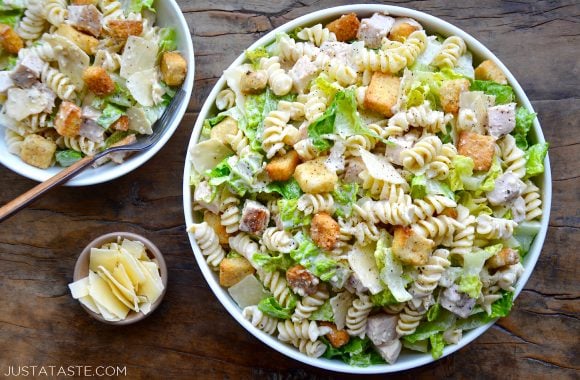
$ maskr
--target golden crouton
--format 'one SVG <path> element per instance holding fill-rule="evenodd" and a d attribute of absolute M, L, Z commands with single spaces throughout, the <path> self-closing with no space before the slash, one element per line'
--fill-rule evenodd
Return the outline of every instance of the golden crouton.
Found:
<path fill-rule="evenodd" d="M 23 161 L 33 166 L 43 169 L 48 168 L 52 163 L 53 158 L 57 148 L 56 143 L 39 135 L 31 134 L 26 137 L 21 145 L 21 149 L 20 156 Z"/>
<path fill-rule="evenodd" d="M 129 127 L 129 119 L 127 115 L 123 115 L 118 119 L 111 125 L 111 129 L 113 130 L 120 131 L 128 131 Z"/>
<path fill-rule="evenodd" d="M 220 216 L 209 211 L 204 211 L 204 220 L 216 233 L 219 239 L 219 243 L 223 245 L 229 245 L 229 235 L 226 231 L 226 228 L 221 224 L 221 220 Z"/>
<path fill-rule="evenodd" d="M 404 42 L 409 35 L 415 31 L 419 30 L 421 28 L 417 25 L 414 25 L 410 23 L 404 22 L 399 23 L 395 23 L 388 36 L 389 39 L 395 41 Z"/>
<path fill-rule="evenodd" d="M 510 265 L 518 264 L 520 260 L 519 254 L 516 250 L 509 248 L 503 248 L 501 251 L 487 260 L 486 264 L 489 269 L 496 269 Z"/>
<path fill-rule="evenodd" d="M 176 52 L 165 52 L 162 57 L 160 67 L 162 78 L 165 83 L 170 86 L 177 86 L 182 84 L 185 79 L 187 72 L 187 63 L 180 53 Z"/>
<path fill-rule="evenodd" d="M 310 230 L 312 239 L 318 247 L 322 248 L 328 251 L 332 250 L 334 248 L 337 241 L 340 230 L 338 223 L 327 213 L 322 212 L 315 215 L 312 220 Z"/>
<path fill-rule="evenodd" d="M 54 126 L 57 132 L 62 136 L 70 137 L 74 137 L 78 135 L 81 127 L 82 118 L 81 116 L 82 112 L 80 107 L 73 103 L 67 101 L 63 101 L 60 106 L 55 118 L 54 122 Z"/>
<path fill-rule="evenodd" d="M 23 41 L 21 37 L 9 26 L 4 24 L 0 24 L 0 45 L 7 53 L 12 54 L 18 54 L 19 50 L 23 48 Z"/>
<path fill-rule="evenodd" d="M 268 75 L 265 70 L 253 71 L 249 70 L 241 75 L 240 88 L 243 94 L 259 94 L 265 89 L 268 82 Z"/>
<path fill-rule="evenodd" d="M 479 170 L 488 171 L 491 167 L 495 151 L 495 147 L 494 138 L 491 136 L 482 135 L 472 132 L 464 131 L 460 133 L 457 144 L 458 154 L 472 158 L 474 162 L 474 169 Z"/>
<path fill-rule="evenodd" d="M 320 325 L 323 326 L 329 327 L 333 330 L 331 332 L 325 335 L 331 345 L 335 348 L 339 348 L 345 345 L 349 342 L 350 337 L 347 331 L 343 330 L 339 330 L 334 323 L 328 322 L 320 322 Z"/>
<path fill-rule="evenodd" d="M 314 160 L 308 161 L 297 166 L 293 175 L 303 192 L 307 193 L 316 194 L 334 191 L 334 187 L 338 180 L 337 174 L 329 170 L 324 163 L 326 157 L 320 157 Z"/>
<path fill-rule="evenodd" d="M 93 56 L 96 52 L 99 41 L 98 39 L 89 35 L 83 33 L 77 30 L 71 26 L 67 24 L 61 24 L 55 32 L 56 34 L 67 38 L 81 49 L 86 53 Z"/>
<path fill-rule="evenodd" d="M 365 93 L 364 104 L 365 109 L 376 111 L 388 117 L 393 116 L 392 107 L 396 104 L 398 96 L 400 84 L 400 78 L 395 76 L 379 72 L 375 72 L 372 77 L 371 81 Z"/>
<path fill-rule="evenodd" d="M 143 31 L 143 25 L 142 21 L 134 20 L 109 20 L 107 24 L 108 32 L 113 38 L 125 40 L 131 35 L 136 36 L 140 36 Z"/>
<path fill-rule="evenodd" d="M 99 0 L 72 0 L 72 4 L 75 5 L 97 5 L 98 1 Z"/>
<path fill-rule="evenodd" d="M 479 80 L 490 80 L 502 84 L 507 84 L 507 78 L 500 68 L 491 60 L 484 60 L 475 70 L 475 78 Z"/>
<path fill-rule="evenodd" d="M 409 227 L 396 226 L 394 233 L 394 237 L 392 247 L 392 251 L 402 263 L 415 266 L 425 265 L 428 261 L 429 256 L 434 248 L 434 242 L 417 234 Z"/>
<path fill-rule="evenodd" d="M 304 267 L 298 264 L 291 267 L 286 271 L 286 280 L 289 286 L 292 290 L 295 293 L 302 296 L 315 294 L 319 289 L 320 280 Z"/>
<path fill-rule="evenodd" d="M 249 275 L 253 274 L 255 270 L 252 266 L 248 260 L 243 257 L 236 257 L 234 258 L 224 258 L 221 262 L 219 266 L 219 281 L 221 286 L 230 287 L 236 284 L 244 278 Z"/>
<path fill-rule="evenodd" d="M 297 166 L 300 162 L 299 156 L 295 150 L 292 150 L 284 155 L 275 157 L 266 165 L 265 169 L 268 174 L 269 178 L 273 181 L 285 181 L 291 178 Z"/>
<path fill-rule="evenodd" d="M 96 66 L 90 66 L 85 69 L 83 73 L 83 80 L 86 84 L 90 91 L 99 96 L 105 96 L 110 94 L 115 91 L 115 83 L 111 77 L 104 68 Z"/>
<path fill-rule="evenodd" d="M 347 42 L 355 39 L 357 35 L 360 25 L 360 21 L 355 13 L 351 13 L 346 15 L 342 15 L 339 19 L 337 19 L 326 25 L 326 28 L 335 34 L 338 41 L 343 42 Z"/>
<path fill-rule="evenodd" d="M 456 79 L 452 80 L 444 81 L 441 87 L 440 92 L 440 99 L 442 107 L 444 112 L 449 113 L 457 114 L 459 110 L 459 97 L 462 92 L 469 91 L 470 85 L 469 80 L 465 79 Z"/>
<path fill-rule="evenodd" d="M 238 124 L 236 120 L 230 117 L 227 117 L 213 127 L 210 132 L 210 138 L 220 140 L 224 145 L 228 145 L 226 137 L 228 135 L 234 135 L 238 133 Z"/>

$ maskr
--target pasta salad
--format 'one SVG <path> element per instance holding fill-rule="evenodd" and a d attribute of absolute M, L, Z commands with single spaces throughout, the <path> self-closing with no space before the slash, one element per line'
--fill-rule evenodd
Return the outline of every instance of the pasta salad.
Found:
<path fill-rule="evenodd" d="M 86 155 L 93 155 L 113 145 L 133 144 L 137 135 L 151 134 L 153 124 L 162 114 L 186 76 L 187 62 L 177 50 L 176 31 L 171 28 L 162 28 L 155 25 L 156 14 L 153 0 L 120 1 L 114 0 L 5 0 L 0 5 L 0 105 L 0 125 L 4 125 L 4 136 L 9 152 L 19 156 L 25 163 L 44 169 L 54 165 L 69 166 Z M 114 153 L 99 160 L 98 165 L 111 161 L 121 164 L 128 153 Z"/>
<path fill-rule="evenodd" d="M 187 226 L 209 264 L 252 325 L 312 357 L 336 358 L 356 367 L 395 362 L 403 349 L 430 353 L 437 359 L 445 346 L 458 343 L 464 332 L 509 314 L 512 305 L 515 286 L 523 271 L 522 261 L 540 227 L 542 195 L 534 180 L 543 173 L 548 144 L 533 144 L 529 132 L 536 115 L 519 105 L 503 71 L 492 61 L 477 62 L 461 37 L 429 35 L 417 21 L 378 13 L 364 19 L 348 13 L 324 26 L 320 24 L 279 34 L 271 44 L 246 52 L 246 62 L 225 71 L 227 85 L 215 99 L 215 115 L 205 120 L 199 141 L 189 152 L 192 166 L 193 209 L 203 221 Z"/>

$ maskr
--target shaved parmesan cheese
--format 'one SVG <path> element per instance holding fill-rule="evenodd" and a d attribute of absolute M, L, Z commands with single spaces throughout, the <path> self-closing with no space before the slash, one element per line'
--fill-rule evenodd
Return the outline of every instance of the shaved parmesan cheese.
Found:
<path fill-rule="evenodd" d="M 158 46 L 156 42 L 147 40 L 143 38 L 135 36 L 129 36 L 121 57 L 121 63 L 120 76 L 126 79 L 133 74 L 139 72 L 154 68 L 156 64 L 158 51 Z"/>
<path fill-rule="evenodd" d="M 144 259 L 149 260 L 147 256 L 145 251 L 145 247 L 143 243 L 139 241 L 134 241 L 126 239 L 124 239 L 121 246 L 124 249 L 129 253 L 136 259 Z"/>
<path fill-rule="evenodd" d="M 108 284 L 115 296 L 128 307 L 133 310 L 138 311 L 138 305 L 137 296 L 132 286 L 128 288 L 115 279 L 113 275 L 103 267 L 99 267 L 97 272 Z"/>
<path fill-rule="evenodd" d="M 79 298 L 79 302 L 90 310 L 95 313 L 99 313 L 99 308 L 98 310 L 97 306 L 94 301 L 90 295 L 87 295 L 87 296 Z M 88 280 L 88 276 L 86 279 Z"/>
<path fill-rule="evenodd" d="M 6 110 L 6 115 L 13 119 L 20 121 L 33 114 L 37 114 L 43 111 L 49 104 L 49 99 L 46 97 L 44 92 L 39 90 L 37 87 L 33 87 L 26 89 L 22 89 L 14 87 L 9 89 L 7 92 L 7 98 L 4 106 Z"/>
<path fill-rule="evenodd" d="M 364 163 L 371 177 L 393 184 L 408 184 L 405 180 L 396 170 L 391 164 L 386 157 L 376 155 L 364 149 L 360 149 L 360 156 Z"/>
<path fill-rule="evenodd" d="M 113 269 L 112 275 L 115 279 L 117 281 L 123 286 L 126 288 L 134 288 L 134 286 L 126 271 L 124 266 L 123 265 L 119 263 L 117 267 Z"/>
<path fill-rule="evenodd" d="M 487 109 L 495 104 L 495 95 L 487 95 L 483 92 L 479 91 L 468 91 L 460 93 L 459 102 L 460 109 L 464 109 L 467 108 L 473 110 L 476 116 L 478 123 L 478 127 L 475 132 L 483 134 L 486 132 L 488 123 Z"/>
<path fill-rule="evenodd" d="M 74 43 L 67 38 L 56 34 L 45 34 L 43 37 L 51 46 L 56 53 L 56 58 L 58 62 L 60 72 L 66 75 L 79 90 L 83 88 L 85 84 L 82 78 L 84 70 L 90 65 L 90 59 L 88 55 Z"/>
<path fill-rule="evenodd" d="M 77 299 L 85 297 L 89 295 L 89 288 L 88 290 L 89 284 L 88 277 L 86 277 L 79 280 L 68 285 L 71 292 L 72 298 Z"/>
<path fill-rule="evenodd" d="M 238 283 L 228 288 L 228 291 L 233 300 L 237 303 L 240 308 L 244 308 L 247 306 L 256 305 L 264 298 L 268 296 L 259 280 L 253 275 L 248 275 Z"/>
<path fill-rule="evenodd" d="M 334 317 L 334 321 L 337 327 L 337 329 L 341 330 L 345 328 L 347 314 L 348 310 L 352 304 L 354 297 L 351 293 L 345 291 L 338 294 L 330 299 L 330 303 L 333 313 Z"/>
<path fill-rule="evenodd" d="M 157 81 L 157 71 L 154 69 L 149 69 L 132 74 L 127 78 L 126 85 L 128 90 L 138 103 L 145 107 L 150 107 L 154 105 L 153 92 L 153 86 Z"/>
<path fill-rule="evenodd" d="M 348 254 L 348 259 L 350 266 L 357 276 L 362 285 L 369 289 L 372 294 L 377 294 L 383 290 L 383 287 L 380 280 L 380 273 L 375 261 L 373 245 L 370 244 L 363 247 L 355 244 Z"/>
<path fill-rule="evenodd" d="M 119 263 L 122 264 L 128 276 L 133 284 L 133 286 L 137 286 L 145 282 L 146 278 L 145 274 L 139 264 L 139 261 L 126 251 L 121 250 L 119 256 Z"/>
<path fill-rule="evenodd" d="M 194 168 L 198 173 L 202 173 L 213 168 L 225 158 L 233 154 L 232 150 L 217 139 L 208 139 L 193 146 L 190 151 L 190 157 Z"/>
<path fill-rule="evenodd" d="M 147 264 L 140 261 L 138 261 L 143 273 L 145 274 L 146 280 L 141 286 L 139 290 L 139 295 L 146 296 L 150 303 L 154 303 L 159 297 L 162 293 L 164 289 L 163 284 L 159 281 L 158 283 L 154 278 L 151 273 L 144 264 Z"/>
<path fill-rule="evenodd" d="M 94 272 L 96 272 L 98 267 L 101 266 L 105 268 L 109 271 L 113 271 L 117 265 L 119 258 L 119 254 L 117 250 L 109 249 L 91 248 L 89 262 L 89 269 Z"/>
<path fill-rule="evenodd" d="M 152 124 L 147 117 L 146 113 L 141 107 L 137 106 L 132 107 L 128 108 L 126 114 L 129 120 L 129 129 L 137 132 L 141 134 L 145 134 L 149 135 L 153 132 L 152 128 Z"/>
<path fill-rule="evenodd" d="M 119 301 L 112 292 L 111 289 L 105 280 L 94 272 L 89 272 L 89 295 L 92 297 L 101 313 L 103 308 L 111 314 L 118 318 L 123 319 L 128 315 L 129 308 Z"/>

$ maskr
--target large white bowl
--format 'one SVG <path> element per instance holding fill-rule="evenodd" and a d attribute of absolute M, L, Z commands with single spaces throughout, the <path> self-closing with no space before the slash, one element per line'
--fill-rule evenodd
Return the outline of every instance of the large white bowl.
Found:
<path fill-rule="evenodd" d="M 171 137 L 179 125 L 187 108 L 193 87 L 195 66 L 193 46 L 188 25 L 178 5 L 175 0 L 156 0 L 154 4 L 157 14 L 157 21 L 156 25 L 164 27 L 174 27 L 178 37 L 178 48 L 188 63 L 188 72 L 182 87 L 186 95 L 170 120 L 171 125 L 158 142 L 146 151 L 133 155 L 122 164 L 108 163 L 97 168 L 89 168 L 65 184 L 65 186 L 82 186 L 98 184 L 112 180 L 128 173 L 142 165 L 157 153 Z M 48 169 L 39 169 L 24 162 L 17 156 L 9 153 L 4 138 L 4 128 L 0 126 L 0 163 L 18 174 L 40 182 L 44 181 L 58 173 L 62 168 L 56 166 Z"/>
<path fill-rule="evenodd" d="M 307 26 L 330 21 L 343 14 L 354 12 L 360 17 L 370 16 L 373 12 L 386 12 L 392 15 L 415 18 L 431 33 L 438 33 L 444 36 L 457 35 L 464 39 L 474 56 L 481 59 L 490 59 L 499 65 L 507 76 L 510 84 L 514 89 L 520 104 L 532 111 L 530 102 L 515 78 L 493 53 L 473 37 L 462 30 L 436 17 L 417 11 L 400 7 L 384 5 L 349 5 L 318 11 L 298 18 L 272 31 L 253 44 L 249 49 L 265 45 L 273 41 L 277 32 L 288 32 L 300 26 Z M 241 310 L 229 295 L 226 289 L 220 286 L 217 275 L 208 266 L 198 246 L 190 232 L 189 237 L 194 254 L 202 273 L 216 296 L 230 314 L 248 331 L 263 342 L 281 353 L 301 362 L 317 367 L 338 372 L 364 374 L 385 373 L 401 371 L 421 366 L 435 361 L 430 354 L 415 353 L 410 351 L 404 351 L 394 365 L 383 364 L 363 368 L 350 366 L 337 360 L 330 360 L 323 358 L 311 358 L 301 353 L 296 349 L 257 329 L 242 317 Z M 544 174 L 538 182 L 542 190 L 543 212 L 540 230 L 523 262 L 525 270 L 517 285 L 516 296 L 520 293 L 531 274 L 540 254 L 547 230 L 552 197 L 551 174 L 548 156 L 546 157 Z M 204 119 L 215 112 L 214 102 L 218 92 L 226 85 L 223 76 L 217 83 L 207 99 L 197 119 L 190 141 L 188 151 L 197 143 Z M 191 170 L 189 154 L 185 161 L 183 188 L 184 211 L 187 226 L 195 223 L 192 212 L 192 195 L 189 181 Z M 460 349 L 474 340 L 492 326 L 493 321 L 483 326 L 465 333 L 459 344 L 445 347 L 442 356 L 446 356 Z M 537 142 L 544 142 L 544 137 L 537 119 L 533 127 L 533 135 Z M 231 66 L 241 65 L 245 58 L 243 54 L 233 62 Z"/>

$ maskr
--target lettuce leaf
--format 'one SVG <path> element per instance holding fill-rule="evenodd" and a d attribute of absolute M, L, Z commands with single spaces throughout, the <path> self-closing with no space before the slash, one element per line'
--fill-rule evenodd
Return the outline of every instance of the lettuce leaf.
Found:
<path fill-rule="evenodd" d="M 459 284 L 459 291 L 468 294 L 472 298 L 478 298 L 481 292 L 482 288 L 482 282 L 480 281 L 479 274 L 472 274 L 466 275 L 461 277 Z"/>
<path fill-rule="evenodd" d="M 496 319 L 508 316 L 513 306 L 514 296 L 514 292 L 501 291 L 503 297 L 495 301 L 491 306 L 491 314 L 481 313 L 475 314 L 465 319 L 458 319 L 454 327 L 464 330 L 470 330 L 484 325 Z"/>
<path fill-rule="evenodd" d="M 515 138 L 516 146 L 524 151 L 528 149 L 528 134 L 532 127 L 536 114 L 527 110 L 526 108 L 522 107 L 518 107 L 516 111 L 516 126 L 511 133 Z"/>
<path fill-rule="evenodd" d="M 312 314 L 308 319 L 311 320 L 315 321 L 319 321 L 334 322 L 334 315 L 332 307 L 330 303 L 330 299 L 327 299 L 323 305 L 321 306 L 315 311 Z"/>
<path fill-rule="evenodd" d="M 3 3 L 0 3 L 0 23 L 3 24 L 7 25 L 13 28 L 16 28 L 23 14 L 23 10 L 3 10 L 1 4 Z"/>
<path fill-rule="evenodd" d="M 448 182 L 451 190 L 453 191 L 464 190 L 464 179 L 473 176 L 474 162 L 470 157 L 460 155 L 456 155 L 452 161 L 452 165 L 451 169 L 449 173 Z"/>
<path fill-rule="evenodd" d="M 439 303 L 435 303 L 429 308 L 426 315 L 427 317 L 427 321 L 431 322 L 432 321 L 438 318 L 441 308 Z"/>
<path fill-rule="evenodd" d="M 470 192 L 466 191 L 460 191 L 458 194 L 458 203 L 464 206 L 469 209 L 470 213 L 475 216 L 482 214 L 492 215 L 493 213 L 492 209 L 488 205 L 484 203 L 480 203 L 476 204 L 473 200 L 473 196 Z"/>
<path fill-rule="evenodd" d="M 82 153 L 72 150 L 62 150 L 64 151 L 60 151 L 56 152 L 56 160 L 59 165 L 63 167 L 67 167 L 70 166 L 81 159 L 83 157 Z"/>
<path fill-rule="evenodd" d="M 266 192 L 275 192 L 279 194 L 286 199 L 296 199 L 300 197 L 303 193 L 297 182 L 294 178 L 292 178 L 286 181 L 282 181 L 272 182 L 268 184 L 266 188 Z"/>
<path fill-rule="evenodd" d="M 278 206 L 280 213 L 280 219 L 282 223 L 284 229 L 291 229 L 302 226 L 309 225 L 311 220 L 311 216 L 305 214 L 297 208 L 298 199 L 279 199 L 278 202 Z"/>
<path fill-rule="evenodd" d="M 347 364 L 352 366 L 365 367 L 375 364 L 384 364 L 385 362 L 375 349 L 369 338 L 362 339 L 358 337 L 351 337 L 350 341 L 345 345 L 339 348 L 335 348 L 329 343 L 327 339 L 323 337 L 321 340 L 327 345 L 327 349 L 323 355 L 323 357 L 331 359 L 335 358 L 341 360 Z"/>
<path fill-rule="evenodd" d="M 356 196 L 358 192 L 358 184 L 354 183 L 344 183 L 344 184 L 337 186 L 332 193 L 335 203 L 335 214 L 340 217 L 347 218 L 352 215 L 352 206 L 356 201 Z"/>
<path fill-rule="evenodd" d="M 282 307 L 274 297 L 269 297 L 261 300 L 258 305 L 258 309 L 270 316 L 275 318 L 282 319 L 290 319 L 293 313 L 296 303 L 296 299 L 293 297 L 289 307 Z"/>
<path fill-rule="evenodd" d="M 525 178 L 530 178 L 538 175 L 544 172 L 544 160 L 547 154 L 549 146 L 549 143 L 546 142 L 533 145 L 525 152 L 526 164 L 526 173 Z"/>
<path fill-rule="evenodd" d="M 285 271 L 292 266 L 294 262 L 290 256 L 286 254 L 281 253 L 275 256 L 272 256 L 268 254 L 260 253 L 255 253 L 252 258 L 255 263 L 261 267 L 264 271 L 268 272 L 272 272 L 277 270 L 281 270 Z"/>
<path fill-rule="evenodd" d="M 389 289 L 384 289 L 384 290 L 376 294 L 372 294 L 370 295 L 370 299 L 374 306 L 380 306 L 380 307 L 389 305 L 393 305 L 399 303 L 394 297 Z"/>
<path fill-rule="evenodd" d="M 129 11 L 134 12 L 141 12 L 144 8 L 155 13 L 155 9 L 153 5 L 154 0 L 131 0 L 130 3 L 129 7 Z"/>
<path fill-rule="evenodd" d="M 336 116 L 336 103 L 333 102 L 318 119 L 311 123 L 308 127 L 308 137 L 311 139 L 313 147 L 319 152 L 323 152 L 327 150 L 331 147 L 331 142 L 324 137 L 331 134 L 334 132 L 334 124 Z"/>
<path fill-rule="evenodd" d="M 164 52 L 177 50 L 177 33 L 175 29 L 167 27 L 169 28 L 161 28 L 159 34 L 159 56 Z"/>
<path fill-rule="evenodd" d="M 321 73 L 314 81 L 315 85 L 324 93 L 324 95 L 330 99 L 334 98 L 337 92 L 341 90 L 341 88 L 336 82 L 329 80 L 328 76 L 324 73 Z"/>
<path fill-rule="evenodd" d="M 442 195 L 447 197 L 451 199 L 455 199 L 454 194 L 446 183 L 441 182 L 433 179 L 428 179 L 423 175 L 414 176 L 411 182 L 411 197 L 415 199 L 421 199 L 428 195 Z"/>
<path fill-rule="evenodd" d="M 471 85 L 470 88 L 471 91 L 482 91 L 487 94 L 495 96 L 495 104 L 497 105 L 510 103 L 515 102 L 516 98 L 513 89 L 510 85 L 503 85 L 492 81 L 478 80 L 474 80 Z"/>
<path fill-rule="evenodd" d="M 495 181 L 503 172 L 499 159 L 495 157 L 491 166 L 484 180 L 479 189 L 480 191 L 488 192 L 492 191 L 495 187 Z"/>
<path fill-rule="evenodd" d="M 434 335 L 431 335 L 429 338 L 430 345 L 432 357 L 435 359 L 437 359 L 441 357 L 443 353 L 443 351 L 445 344 L 443 338 L 443 332 L 441 332 Z"/>
<path fill-rule="evenodd" d="M 514 231 L 513 237 L 519 244 L 518 248 L 522 257 L 526 255 L 530 248 L 533 242 L 535 237 L 539 231 L 541 227 L 541 223 L 536 221 L 524 221 L 518 225 Z"/>
<path fill-rule="evenodd" d="M 391 248 L 387 248 L 387 239 L 384 237 L 378 240 L 375 252 L 375 258 L 380 269 L 380 278 L 390 291 L 395 299 L 399 302 L 405 302 L 412 299 L 412 295 L 407 292 L 405 288 L 405 282 L 403 278 L 403 266 L 393 253 Z M 380 262 L 383 265 L 379 265 Z"/>
<path fill-rule="evenodd" d="M 130 107 L 135 104 L 135 100 L 130 93 L 126 86 L 119 82 L 115 81 L 115 90 L 112 94 L 107 96 L 104 100 L 105 101 L 112 104 L 123 107 Z"/>
<path fill-rule="evenodd" d="M 423 175 L 417 175 L 412 178 L 411 183 L 411 197 L 414 199 L 423 199 L 427 194 L 427 178 Z"/>
<path fill-rule="evenodd" d="M 302 234 L 298 234 L 295 239 L 300 242 L 298 248 L 290 252 L 290 256 L 297 262 L 323 281 L 334 281 L 334 276 L 341 278 L 345 276 L 348 271 L 344 265 L 329 257 L 319 248 L 315 244 L 309 237 Z"/>
<path fill-rule="evenodd" d="M 105 129 L 107 129 L 114 123 L 122 116 L 126 114 L 124 110 L 112 104 L 108 103 L 102 112 L 102 113 L 96 122 Z"/>
<path fill-rule="evenodd" d="M 265 47 L 260 47 L 253 50 L 246 50 L 246 54 L 245 52 L 246 57 L 255 68 L 258 68 L 260 63 L 261 58 L 267 58 L 270 56 L 267 51 Z"/>
<path fill-rule="evenodd" d="M 454 314 L 445 309 L 442 309 L 436 319 L 432 321 L 422 322 L 417 328 L 414 333 L 403 337 L 402 339 L 412 343 L 419 341 L 425 340 L 438 333 L 446 331 L 454 325 L 456 318 Z"/>
<path fill-rule="evenodd" d="M 448 68 L 436 72 L 417 70 L 414 67 L 414 72 L 405 71 L 402 84 L 403 92 L 407 97 L 403 108 L 408 108 L 422 105 L 425 101 L 429 101 L 431 105 L 434 109 L 440 108 L 440 90 L 444 81 L 463 78 L 467 78 Z"/>

